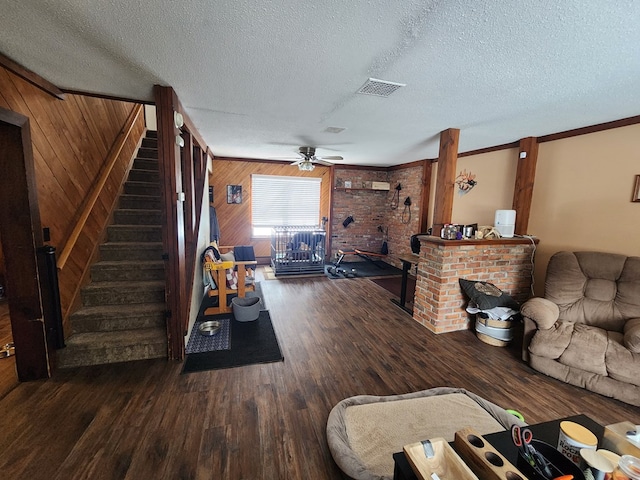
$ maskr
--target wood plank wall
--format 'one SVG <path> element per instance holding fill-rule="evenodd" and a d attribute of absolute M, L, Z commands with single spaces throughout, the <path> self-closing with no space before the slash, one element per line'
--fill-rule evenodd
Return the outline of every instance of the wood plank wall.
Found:
<path fill-rule="evenodd" d="M 48 95 L 0 66 L 0 106 L 20 113 L 29 117 L 32 139 L 42 226 L 50 229 L 51 239 L 48 243 L 61 252 L 103 167 L 104 162 L 117 136 L 134 106 L 133 103 L 76 95 L 67 95 L 65 100 L 60 100 Z M 127 170 L 140 138 L 144 131 L 144 120 L 141 115 L 129 140 L 123 149 L 114 170 L 64 268 L 59 273 L 60 290 L 63 314 L 66 318 L 77 294 L 93 255 L 120 189 L 120 183 Z"/>
<path fill-rule="evenodd" d="M 252 239 L 251 234 L 251 174 L 309 177 L 318 177 L 322 178 L 321 195 L 321 216 L 329 217 L 330 213 L 331 183 L 331 168 L 318 165 L 312 172 L 300 172 L 297 167 L 286 164 L 270 161 L 250 161 L 238 159 L 219 158 L 214 160 L 210 182 L 214 189 L 214 202 L 221 232 L 220 244 L 233 246 L 238 245 L 253 245 L 257 257 L 270 257 L 270 239 Z M 227 185 L 242 185 L 242 204 L 226 204 L 226 189 Z"/>

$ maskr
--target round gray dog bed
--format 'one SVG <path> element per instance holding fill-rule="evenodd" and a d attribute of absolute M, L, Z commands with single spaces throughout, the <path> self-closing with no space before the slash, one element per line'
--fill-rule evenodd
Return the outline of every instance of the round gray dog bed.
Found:
<path fill-rule="evenodd" d="M 455 432 L 466 427 L 472 427 L 482 435 L 509 429 L 513 424 L 524 425 L 520 420 L 502 408 L 472 393 L 460 388 L 439 387 L 431 389 L 402 395 L 386 396 L 374 396 L 364 395 L 351 397 L 341 401 L 330 412 L 327 425 L 327 441 L 334 460 L 345 474 L 356 480 L 373 480 L 392 479 L 394 464 L 392 454 L 401 451 L 405 445 L 440 436 L 453 442 Z"/>

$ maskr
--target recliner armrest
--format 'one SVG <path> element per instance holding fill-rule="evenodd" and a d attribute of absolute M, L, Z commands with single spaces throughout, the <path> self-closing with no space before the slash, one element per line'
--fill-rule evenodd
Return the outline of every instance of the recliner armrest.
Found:
<path fill-rule="evenodd" d="M 557 305 L 547 299 L 536 297 L 525 302 L 521 307 L 520 312 L 522 316 L 531 319 L 536 325 L 538 329 L 543 330 L 549 329 L 557 322 L 559 315 L 559 309 Z"/>

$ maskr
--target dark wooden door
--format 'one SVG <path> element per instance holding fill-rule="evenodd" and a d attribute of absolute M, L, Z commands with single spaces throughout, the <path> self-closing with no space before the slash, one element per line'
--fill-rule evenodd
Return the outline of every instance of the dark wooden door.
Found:
<path fill-rule="evenodd" d="M 16 355 L 16 367 L 19 380 L 24 381 L 50 377 L 50 364 L 47 352 L 47 344 L 42 309 L 42 301 L 38 268 L 37 249 L 43 245 L 30 131 L 28 117 L 0 108 L 0 235 L 5 262 L 6 292 L 8 300 L 12 331 Z"/>

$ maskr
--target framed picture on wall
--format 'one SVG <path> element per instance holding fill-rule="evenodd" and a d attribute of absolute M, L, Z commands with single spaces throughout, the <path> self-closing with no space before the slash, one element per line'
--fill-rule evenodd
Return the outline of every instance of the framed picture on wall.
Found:
<path fill-rule="evenodd" d="M 227 204 L 242 204 L 242 185 L 227 185 Z"/>
<path fill-rule="evenodd" d="M 636 175 L 635 178 L 635 182 L 632 199 L 632 202 L 640 202 L 640 175 Z"/>

